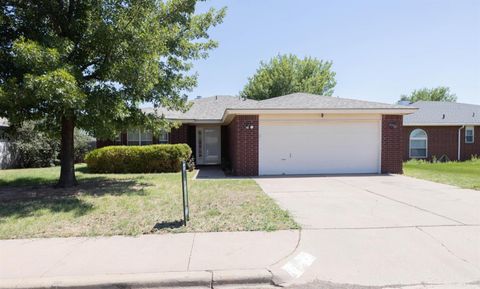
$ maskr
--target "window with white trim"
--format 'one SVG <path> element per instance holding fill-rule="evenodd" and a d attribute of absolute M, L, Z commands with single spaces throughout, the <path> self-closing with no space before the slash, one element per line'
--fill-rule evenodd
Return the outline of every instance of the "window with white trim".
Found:
<path fill-rule="evenodd" d="M 424 130 L 420 129 L 416 129 L 411 132 L 409 142 L 409 154 L 410 158 L 427 158 L 427 152 L 428 138 L 427 134 Z"/>
<path fill-rule="evenodd" d="M 158 143 L 161 144 L 168 144 L 169 140 L 169 136 L 168 132 L 163 131 L 161 132 L 160 133 L 158 139 Z"/>
<path fill-rule="evenodd" d="M 465 143 L 474 143 L 474 127 L 472 126 L 470 126 L 465 128 Z"/>
<path fill-rule="evenodd" d="M 132 129 L 127 131 L 127 145 L 148 145 L 153 143 L 152 138 L 152 133 L 148 131 L 142 131 L 138 129 Z"/>

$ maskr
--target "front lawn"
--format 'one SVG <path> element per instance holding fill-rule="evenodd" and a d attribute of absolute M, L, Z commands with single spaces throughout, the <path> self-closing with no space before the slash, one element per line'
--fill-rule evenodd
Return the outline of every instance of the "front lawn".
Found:
<path fill-rule="evenodd" d="M 59 174 L 59 167 L 35 169 L 0 170 L 0 194 L 35 194 L 45 196 L 31 200 L 0 202 L 0 239 L 19 238 L 115 235 L 133 235 L 163 232 L 187 232 L 273 230 L 299 228 L 287 212 L 279 208 L 259 187 L 253 180 L 245 179 L 201 180 L 189 180 L 190 206 L 190 221 L 187 227 L 179 226 L 182 216 L 182 204 L 180 174 L 176 173 L 156 174 L 89 174 L 84 164 L 75 167 L 80 185 L 73 189 L 52 189 Z"/>
<path fill-rule="evenodd" d="M 404 171 L 405 175 L 437 182 L 458 186 L 464 188 L 480 190 L 480 159 L 475 160 L 460 162 L 433 163 L 422 161 L 416 161 L 414 160 L 404 163 Z"/>

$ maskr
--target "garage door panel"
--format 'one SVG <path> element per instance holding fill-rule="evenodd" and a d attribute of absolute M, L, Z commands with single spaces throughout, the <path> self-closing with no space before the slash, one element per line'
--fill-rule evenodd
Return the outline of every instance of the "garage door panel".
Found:
<path fill-rule="evenodd" d="M 260 122 L 259 149 L 259 171 L 261 175 L 290 174 L 323 174 L 346 173 L 377 173 L 379 169 L 380 142 L 379 121 L 357 121 L 338 122 L 283 124 L 264 122 Z"/>

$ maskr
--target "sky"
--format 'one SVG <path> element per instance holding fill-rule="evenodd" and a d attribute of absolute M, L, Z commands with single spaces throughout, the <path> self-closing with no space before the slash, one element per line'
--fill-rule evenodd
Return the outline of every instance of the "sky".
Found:
<path fill-rule="evenodd" d="M 458 102 L 480 104 L 480 0 L 339 0 L 231 0 L 211 0 L 198 4 L 198 13 L 212 7 L 227 7 L 227 14 L 222 24 L 210 30 L 210 36 L 219 42 L 219 47 L 211 51 L 208 58 L 195 61 L 193 70 L 199 74 L 198 85 L 188 96 L 237 95 L 255 72 L 262 60 L 266 61 L 279 54 L 291 53 L 302 57 L 307 56 L 332 61 L 337 81 L 334 96 L 390 103 L 395 103 L 402 94 L 407 94 L 416 89 L 427 87 L 447 86 L 458 96 Z"/>

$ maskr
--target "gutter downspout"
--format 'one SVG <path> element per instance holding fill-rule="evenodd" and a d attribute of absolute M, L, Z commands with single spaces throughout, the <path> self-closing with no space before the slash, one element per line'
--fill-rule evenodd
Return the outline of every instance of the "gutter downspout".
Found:
<path fill-rule="evenodd" d="M 464 127 L 465 129 L 465 125 L 462 125 L 458 130 L 458 153 L 457 160 L 460 161 L 461 155 L 461 131 Z"/>

